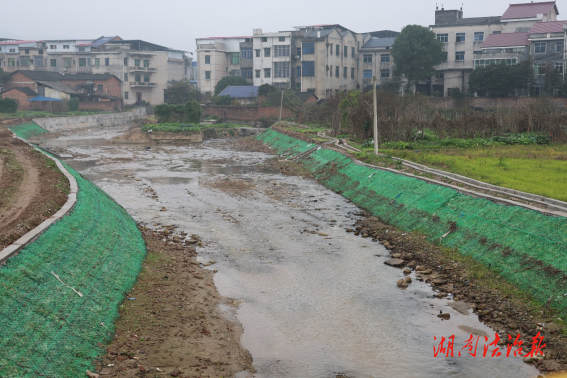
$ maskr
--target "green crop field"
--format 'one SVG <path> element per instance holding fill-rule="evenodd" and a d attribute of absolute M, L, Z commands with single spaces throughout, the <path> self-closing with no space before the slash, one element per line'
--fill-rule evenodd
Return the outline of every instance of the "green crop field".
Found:
<path fill-rule="evenodd" d="M 446 148 L 419 150 L 403 150 L 393 149 L 381 150 L 382 153 L 483 181 L 492 184 L 561 200 L 567 201 L 567 145 L 548 144 L 550 145 L 516 145 L 494 146 L 471 148 Z"/>

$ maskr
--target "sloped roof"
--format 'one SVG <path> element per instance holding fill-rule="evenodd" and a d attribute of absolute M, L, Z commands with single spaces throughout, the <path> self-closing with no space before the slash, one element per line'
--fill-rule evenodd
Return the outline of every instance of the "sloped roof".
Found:
<path fill-rule="evenodd" d="M 62 92 L 69 94 L 80 94 L 82 93 L 74 89 L 68 85 L 60 82 L 49 82 L 37 81 L 40 83 L 46 86 L 59 91 Z"/>
<path fill-rule="evenodd" d="M 550 12 L 554 7 L 558 15 L 559 13 L 556 6 L 556 1 L 549 1 L 547 2 L 511 4 L 510 3 L 509 7 L 501 17 L 501 20 L 511 19 L 534 18 L 539 14 L 546 14 Z"/>
<path fill-rule="evenodd" d="M 375 38 L 373 37 L 368 40 L 362 47 L 363 48 L 373 48 L 386 47 L 390 47 L 393 45 L 396 38 L 395 37 L 389 38 Z"/>
<path fill-rule="evenodd" d="M 563 33 L 563 25 L 567 23 L 567 21 L 551 21 L 549 22 L 539 22 L 535 23 L 531 30 L 529 32 L 530 34 L 535 33 L 550 33 L 559 32 Z"/>
<path fill-rule="evenodd" d="M 113 77 L 114 77 L 120 81 L 121 80 L 114 75 L 109 73 L 98 74 L 84 73 L 75 73 L 73 74 L 67 74 L 63 75 L 60 79 L 61 81 L 72 80 L 107 80 Z"/>
<path fill-rule="evenodd" d="M 504 33 L 500 34 L 491 34 L 487 36 L 486 40 L 482 44 L 481 48 L 501 47 L 524 46 L 529 46 L 528 33 Z"/>
<path fill-rule="evenodd" d="M 258 95 L 258 86 L 229 86 L 223 90 L 218 96 L 229 96 L 232 98 L 256 98 Z"/>
<path fill-rule="evenodd" d="M 37 42 L 41 42 L 41 40 L 27 40 L 23 41 L 21 40 L 16 40 L 18 41 L 0 42 L 0 45 L 16 45 L 30 43 Z"/>
<path fill-rule="evenodd" d="M 4 93 L 8 92 L 12 90 L 17 90 L 27 95 L 32 96 L 37 96 L 37 93 L 33 90 L 31 88 L 25 87 L 16 87 L 5 91 Z"/>
<path fill-rule="evenodd" d="M 36 81 L 59 81 L 63 76 L 63 75 L 57 72 L 42 71 L 22 70 L 18 70 L 11 74 L 12 75 L 19 72 L 23 74 Z"/>
<path fill-rule="evenodd" d="M 321 30 L 311 30 L 310 32 L 306 33 L 304 37 L 302 38 L 318 38 L 317 33 L 320 33 L 320 37 L 324 37 L 331 33 L 334 29 L 323 29 Z"/>
<path fill-rule="evenodd" d="M 316 96 L 314 91 L 302 92 L 297 91 L 295 94 L 301 101 L 306 102 L 311 96 L 315 96 L 315 97 L 318 101 L 318 97 Z"/>

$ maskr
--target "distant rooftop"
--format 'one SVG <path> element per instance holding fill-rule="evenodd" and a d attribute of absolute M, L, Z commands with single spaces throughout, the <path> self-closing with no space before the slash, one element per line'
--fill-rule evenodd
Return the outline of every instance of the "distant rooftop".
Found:
<path fill-rule="evenodd" d="M 241 98 L 245 99 L 248 98 L 256 98 L 258 95 L 258 86 L 229 86 L 223 90 L 218 96 L 229 96 L 236 99 Z"/>
<path fill-rule="evenodd" d="M 530 3 L 510 4 L 508 8 L 502 16 L 500 20 L 514 19 L 531 18 L 535 18 L 539 14 L 548 14 L 554 7 L 557 14 L 559 14 L 555 1 L 547 1 L 549 2 Z"/>
<path fill-rule="evenodd" d="M 0 45 L 16 45 L 29 43 L 38 42 L 42 42 L 42 40 L 27 40 L 25 41 L 16 41 L 0 42 Z"/>
<path fill-rule="evenodd" d="M 212 37 L 196 38 L 200 40 L 215 39 L 238 39 L 249 38 L 253 38 L 253 36 L 230 36 L 226 37 Z"/>
<path fill-rule="evenodd" d="M 552 21 L 548 22 L 539 22 L 535 23 L 533 27 L 529 31 L 530 35 L 532 33 L 551 33 L 558 32 L 562 33 L 564 32 L 563 25 L 567 23 L 567 21 Z"/>
<path fill-rule="evenodd" d="M 386 47 L 390 47 L 393 45 L 396 38 L 392 38 L 371 38 L 362 46 L 363 50 L 365 48 L 375 48 Z"/>
<path fill-rule="evenodd" d="M 481 48 L 511 47 L 527 46 L 528 44 L 529 46 L 528 33 L 503 33 L 499 34 L 490 34 L 482 44 Z"/>

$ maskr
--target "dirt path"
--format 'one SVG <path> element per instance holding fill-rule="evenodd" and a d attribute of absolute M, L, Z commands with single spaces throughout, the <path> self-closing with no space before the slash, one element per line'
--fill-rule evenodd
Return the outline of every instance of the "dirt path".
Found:
<path fill-rule="evenodd" d="M 21 140 L 13 138 L 11 132 L 4 127 L 0 126 L 0 249 L 3 249 L 58 211 L 65 202 L 69 191 L 69 184 L 67 179 L 57 168 L 54 162 L 43 155 Z"/>

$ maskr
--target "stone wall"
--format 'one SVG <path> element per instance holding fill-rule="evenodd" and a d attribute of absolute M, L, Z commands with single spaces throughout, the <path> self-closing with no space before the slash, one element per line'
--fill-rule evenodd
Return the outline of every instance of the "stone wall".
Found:
<path fill-rule="evenodd" d="M 135 119 L 145 116 L 145 108 L 138 108 L 131 112 L 107 114 L 99 114 L 86 116 L 68 117 L 57 117 L 35 118 L 33 120 L 36 124 L 45 129 L 52 132 L 67 130 L 72 130 L 102 127 L 109 127 L 128 124 L 132 122 Z"/>
<path fill-rule="evenodd" d="M 483 108 L 508 107 L 515 108 L 522 108 L 538 100 L 537 98 L 531 97 L 514 97 L 500 98 L 478 97 L 466 98 L 462 101 L 465 106 L 469 106 Z M 454 107 L 454 99 L 450 97 L 430 97 L 429 102 L 430 106 L 438 108 L 450 108 Z M 555 107 L 567 108 L 567 98 L 559 97 L 550 97 L 549 100 Z"/>

